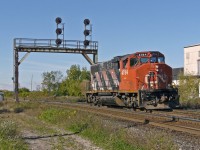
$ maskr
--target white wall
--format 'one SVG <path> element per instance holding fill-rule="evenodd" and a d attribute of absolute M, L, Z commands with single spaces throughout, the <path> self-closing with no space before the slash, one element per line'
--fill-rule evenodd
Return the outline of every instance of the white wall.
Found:
<path fill-rule="evenodd" d="M 199 45 L 189 46 L 184 48 L 184 73 L 185 75 L 189 74 L 198 75 L 198 60 L 200 60 L 200 43 Z"/>

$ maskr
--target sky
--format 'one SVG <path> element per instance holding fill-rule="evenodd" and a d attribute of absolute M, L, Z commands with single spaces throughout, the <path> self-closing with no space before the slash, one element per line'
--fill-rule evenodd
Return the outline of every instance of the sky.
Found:
<path fill-rule="evenodd" d="M 183 50 L 185 46 L 196 44 L 200 43 L 200 21 L 199 17 L 200 13 L 199 8 L 200 4 L 200 0 L 169 0 L 165 1 L 157 0 L 33 0 L 0 0 L 0 71 L 0 89 L 13 90 L 13 38 L 20 38 L 47 39 L 55 39 L 56 35 L 55 31 L 56 27 L 55 18 L 60 16 L 65 24 L 65 40 L 84 40 L 83 32 L 84 28 L 83 20 L 87 18 L 90 19 L 92 26 L 92 39 L 99 42 L 98 53 L 98 61 L 104 61 L 109 60 L 116 56 L 130 54 L 139 51 L 143 51 L 154 50 L 162 52 L 166 58 L 166 63 L 173 68 L 183 67 L 184 62 L 183 55 Z M 66 76 L 66 71 L 70 66 L 74 64 L 89 68 L 90 66 L 81 54 L 36 53 L 32 53 L 19 65 L 19 83 L 20 87 L 25 87 L 31 89 L 31 81 L 33 91 L 42 81 L 42 72 L 62 71 L 64 76 Z M 20 53 L 20 60 L 25 53 Z"/>

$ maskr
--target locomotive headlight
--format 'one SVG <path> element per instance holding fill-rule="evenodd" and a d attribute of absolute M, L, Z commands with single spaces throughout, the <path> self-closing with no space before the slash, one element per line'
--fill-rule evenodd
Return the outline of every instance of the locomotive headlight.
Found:
<path fill-rule="evenodd" d="M 153 90 L 154 88 L 154 86 L 152 82 L 150 85 L 150 86 Z"/>
<path fill-rule="evenodd" d="M 159 70 L 159 66 L 157 65 L 155 66 L 157 73 Z"/>

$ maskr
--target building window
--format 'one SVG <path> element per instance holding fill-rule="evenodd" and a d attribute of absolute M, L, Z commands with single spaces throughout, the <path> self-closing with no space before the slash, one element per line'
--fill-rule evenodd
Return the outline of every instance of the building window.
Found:
<path fill-rule="evenodd" d="M 200 58 L 200 52 L 199 50 L 198 55 Z"/>
<path fill-rule="evenodd" d="M 190 57 L 189 53 L 186 53 L 186 59 L 189 59 L 189 55 Z"/>

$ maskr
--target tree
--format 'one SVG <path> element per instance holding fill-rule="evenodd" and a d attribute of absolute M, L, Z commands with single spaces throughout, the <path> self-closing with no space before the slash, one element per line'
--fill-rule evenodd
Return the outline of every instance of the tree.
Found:
<path fill-rule="evenodd" d="M 23 87 L 24 88 L 20 88 L 19 91 L 19 96 L 23 97 L 24 99 L 29 96 L 30 92 L 31 91 L 27 88 Z"/>
<path fill-rule="evenodd" d="M 85 67 L 83 67 L 81 73 L 80 79 L 81 81 L 86 80 L 90 80 L 90 72 L 86 70 L 88 69 Z"/>
<path fill-rule="evenodd" d="M 81 86 L 80 85 L 83 80 L 88 80 L 90 78 L 90 74 L 88 70 L 87 72 L 87 68 L 83 67 L 82 70 L 81 70 L 79 65 L 73 65 L 65 72 L 67 73 L 67 77 L 66 78 L 62 83 L 60 87 L 60 90 L 62 94 L 67 95 L 74 96 L 78 96 L 82 95 L 81 88 Z"/>
<path fill-rule="evenodd" d="M 185 76 L 183 73 L 179 75 L 179 86 L 178 86 L 180 97 L 180 101 L 182 105 L 188 107 L 199 108 L 200 106 L 199 92 L 199 88 L 200 78 L 197 77 L 192 74 L 189 74 Z"/>
<path fill-rule="evenodd" d="M 58 91 L 60 83 L 61 83 L 63 76 L 62 72 L 60 71 L 52 71 L 50 72 L 44 72 L 42 75 L 43 80 L 42 83 L 42 87 L 43 91 L 48 91 L 49 95 L 52 91 L 53 94 L 56 94 L 57 90 Z"/>
<path fill-rule="evenodd" d="M 31 91 L 27 88 L 24 87 L 19 89 L 19 93 L 28 92 L 29 92 Z"/>

